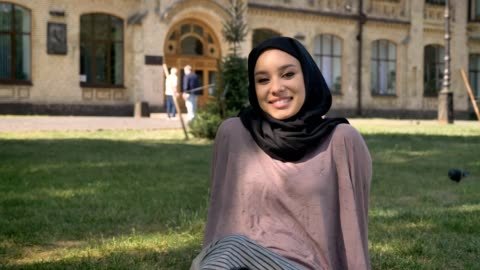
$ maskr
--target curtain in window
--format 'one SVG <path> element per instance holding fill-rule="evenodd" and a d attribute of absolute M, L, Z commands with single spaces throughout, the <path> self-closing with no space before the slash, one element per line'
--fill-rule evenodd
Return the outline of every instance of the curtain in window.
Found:
<path fill-rule="evenodd" d="M 80 74 L 81 82 L 85 84 L 96 85 L 123 85 L 123 53 L 124 49 L 123 38 L 123 20 L 106 14 L 90 14 L 82 15 L 80 19 L 81 23 L 80 36 L 81 41 L 80 50 Z"/>
<path fill-rule="evenodd" d="M 444 48 L 440 45 L 427 45 L 424 49 L 424 96 L 437 96 L 442 86 L 443 77 L 444 61 Z"/>
<path fill-rule="evenodd" d="M 372 94 L 379 95 L 396 95 L 396 45 L 390 41 L 384 40 L 377 40 L 372 43 L 372 50 L 371 73 L 371 88 Z"/>
<path fill-rule="evenodd" d="M 480 54 L 470 54 L 469 57 L 469 79 L 472 89 L 473 87 L 474 94 L 477 99 L 480 98 Z"/>
<path fill-rule="evenodd" d="M 7 81 L 26 81 L 30 80 L 30 72 L 31 68 L 30 57 L 30 30 L 31 26 L 30 17 L 30 12 L 24 8 L 10 3 L 0 2 L 0 80 Z"/>
<path fill-rule="evenodd" d="M 316 37 L 314 41 L 314 51 L 313 55 L 316 63 L 320 69 L 332 93 L 340 93 L 341 89 L 341 73 L 342 43 L 341 39 L 335 36 L 327 34 L 323 34 Z"/>
<path fill-rule="evenodd" d="M 472 21 L 480 21 L 480 0 L 469 0 L 469 20 Z"/>
<path fill-rule="evenodd" d="M 0 35 L 0 79 L 9 79 L 12 77 L 11 74 L 11 65 L 12 59 L 11 51 L 12 53 L 11 44 L 11 37 L 8 35 Z"/>
<path fill-rule="evenodd" d="M 474 20 L 480 20 L 480 0 L 474 0 L 476 1 L 472 1 L 474 2 L 473 17 Z"/>
<path fill-rule="evenodd" d="M 445 0 L 426 0 L 426 3 L 438 5 L 445 5 Z"/>

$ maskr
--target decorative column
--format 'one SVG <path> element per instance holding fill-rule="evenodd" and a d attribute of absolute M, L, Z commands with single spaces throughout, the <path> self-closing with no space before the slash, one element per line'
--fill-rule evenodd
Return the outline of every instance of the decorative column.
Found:
<path fill-rule="evenodd" d="M 454 122 L 453 101 L 453 93 L 450 89 L 451 80 L 450 59 L 451 61 L 450 52 L 450 41 L 451 37 L 450 26 L 450 5 L 449 0 L 445 0 L 445 11 L 444 15 L 445 21 L 445 40 L 444 73 L 442 90 L 439 92 L 438 101 L 438 121 L 442 123 L 446 123 L 451 124 Z"/>

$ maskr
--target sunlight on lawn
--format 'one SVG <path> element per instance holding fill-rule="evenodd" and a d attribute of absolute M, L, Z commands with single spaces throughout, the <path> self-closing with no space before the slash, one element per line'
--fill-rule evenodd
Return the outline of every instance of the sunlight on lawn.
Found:
<path fill-rule="evenodd" d="M 187 248 L 199 240 L 197 236 L 187 233 L 170 233 L 164 234 L 160 233 L 138 234 L 133 230 L 130 235 L 120 236 L 104 239 L 89 239 L 85 241 L 59 241 L 46 245 L 23 247 L 21 253 L 24 255 L 22 259 L 9 262 L 14 265 L 28 265 L 28 264 L 52 262 L 63 260 L 68 261 L 77 258 L 86 258 L 97 259 L 108 256 L 114 253 L 130 253 L 135 252 L 142 253 L 155 252 L 161 254 L 167 253 L 172 250 Z M 15 248 L 11 245 L 10 248 Z"/>
<path fill-rule="evenodd" d="M 0 268 L 11 269 L 188 269 L 191 261 L 201 248 L 208 199 L 211 150 L 211 141 L 193 138 L 185 142 L 181 130 L 148 130 L 106 131 L 88 132 L 34 132 L 0 133 L 0 252 Z M 457 121 L 454 125 L 441 125 L 434 121 L 367 119 L 352 119 L 351 123 L 363 133 L 373 159 L 373 176 L 370 197 L 369 228 L 369 244 L 373 269 L 474 269 L 474 262 L 480 261 L 480 157 L 480 124 L 476 122 Z M 471 174 L 459 183 L 449 181 L 447 171 L 454 167 L 467 169 Z"/>

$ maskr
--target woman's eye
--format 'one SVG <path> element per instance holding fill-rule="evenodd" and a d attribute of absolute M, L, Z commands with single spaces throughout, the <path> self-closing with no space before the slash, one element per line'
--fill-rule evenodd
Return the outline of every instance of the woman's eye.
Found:
<path fill-rule="evenodd" d="M 258 80 L 257 78 L 257 83 L 261 84 L 269 82 L 268 81 L 268 79 L 266 78 L 259 78 Z"/>
<path fill-rule="evenodd" d="M 288 72 L 283 75 L 285 78 L 290 78 L 294 76 L 296 74 L 293 72 Z"/>

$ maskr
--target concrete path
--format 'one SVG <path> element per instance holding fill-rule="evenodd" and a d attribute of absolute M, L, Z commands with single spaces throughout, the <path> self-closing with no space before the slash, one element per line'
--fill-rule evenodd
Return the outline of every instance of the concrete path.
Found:
<path fill-rule="evenodd" d="M 181 129 L 181 125 L 178 116 L 174 119 L 168 119 L 165 113 L 156 113 L 147 118 L 121 117 L 106 117 L 84 116 L 4 116 L 0 115 L 0 132 L 17 132 L 40 131 L 51 131 L 58 130 L 62 131 L 71 130 L 110 130 L 115 129 L 119 130 L 138 129 L 148 129 L 152 130 L 163 129 Z M 388 127 L 388 126 L 405 125 L 439 125 L 438 121 L 434 120 L 407 120 L 385 119 L 358 119 L 352 118 L 348 120 L 354 126 L 358 124 L 369 124 Z M 455 126 L 470 125 L 479 125 L 478 121 L 469 121 L 455 120 Z"/>
<path fill-rule="evenodd" d="M 177 129 L 182 127 L 178 118 L 172 119 L 168 119 L 166 114 L 158 113 L 160 114 L 152 114 L 150 118 L 118 117 L 102 117 L 80 116 L 0 116 L 0 132 L 13 132 L 36 131 L 71 130 L 92 130 L 131 129 Z"/>

